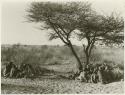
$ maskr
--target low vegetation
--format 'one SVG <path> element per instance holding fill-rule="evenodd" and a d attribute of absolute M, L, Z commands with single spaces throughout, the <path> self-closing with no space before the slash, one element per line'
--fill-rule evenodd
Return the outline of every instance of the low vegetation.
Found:
<path fill-rule="evenodd" d="M 1 49 L 1 56 L 2 64 L 3 66 L 5 61 L 9 61 L 13 60 L 17 65 L 22 63 L 26 63 L 36 65 L 44 65 L 46 64 L 51 65 L 58 64 L 56 65 L 63 64 L 75 64 L 76 61 L 70 50 L 65 46 L 49 46 L 45 45 L 41 46 L 35 46 L 15 45 L 11 46 L 13 45 L 4 46 L 4 44 Z M 91 62 L 92 64 L 101 63 L 105 62 L 114 66 L 117 65 L 121 68 L 122 66 L 123 68 L 124 58 L 123 48 L 102 48 L 97 47 L 95 48 L 94 49 L 92 53 L 91 60 Z M 82 51 L 82 48 L 78 46 L 74 46 L 76 50 L 79 55 L 81 61 L 84 62 L 85 62 L 85 58 L 81 56 L 85 56 L 84 55 L 81 51 Z"/>
<path fill-rule="evenodd" d="M 45 46 L 47 45 L 39 46 L 19 45 L 2 45 L 1 52 L 2 57 L 1 55 L 2 65 L 1 63 L 2 71 L 4 68 L 6 63 L 10 61 L 14 61 L 15 66 L 19 66 L 22 64 L 28 64 L 32 66 L 36 72 L 37 72 L 41 71 L 42 75 L 35 76 L 38 78 L 33 78 L 26 80 L 22 78 L 23 79 L 14 79 L 16 78 L 10 79 L 9 78 L 5 79 L 2 75 L 2 93 L 29 93 L 111 93 L 121 93 L 124 91 L 120 91 L 123 89 L 122 82 L 106 84 L 105 86 L 101 84 L 93 84 L 82 82 L 76 82 L 73 80 L 66 79 L 71 75 L 72 75 L 75 69 L 75 62 L 77 62 L 72 53 L 66 46 Z M 117 78 L 123 78 L 124 67 L 123 48 L 102 48 L 97 47 L 93 49 L 91 58 L 90 62 L 96 66 L 96 65 L 104 63 L 108 64 L 110 67 L 117 68 L 113 70 L 114 77 Z M 80 56 L 84 56 L 83 52 L 81 54 L 82 48 L 78 46 L 74 46 L 77 51 L 77 53 L 79 53 L 80 60 L 84 63 L 85 58 Z M 96 85 L 97 89 L 93 91 L 89 91 L 92 90 L 94 85 Z M 28 81 L 26 85 L 20 85 L 25 81 L 23 80 Z M 59 88 L 57 88 L 53 87 L 53 86 L 59 84 Z M 81 89 L 85 87 L 84 84 L 88 87 L 84 90 Z M 107 89 L 108 86 L 112 86 L 112 89 Z M 72 86 L 73 88 L 70 88 L 70 84 L 72 81 Z M 66 90 L 61 87 L 65 85 Z M 117 85 L 118 83 L 119 87 L 114 86 L 114 84 Z M 35 90 L 31 91 L 33 86 L 33 88 L 35 87 Z M 31 82 L 32 83 L 33 83 L 32 87 L 30 87 Z M 48 90 L 45 90 L 46 87 L 49 87 Z M 47 86 L 52 84 L 52 87 Z M 78 90 L 74 90 L 74 87 L 77 89 Z M 19 85 L 16 84 L 18 81 Z M 61 81 L 56 81 L 59 79 Z M 38 84 L 43 86 L 38 86 Z M 72 89 L 68 91 L 67 89 Z M 113 89 L 118 89 L 116 90 L 118 91 L 114 90 Z M 45 81 L 46 85 L 44 83 Z M 36 88 L 37 85 L 38 88 Z M 105 91 L 102 90 L 106 89 L 105 90 Z M 17 90 L 15 89 L 18 88 Z M 21 91 L 18 90 L 20 89 Z M 99 92 L 102 91 L 104 92 Z"/>
<path fill-rule="evenodd" d="M 73 55 L 71 51 L 65 46 L 47 46 L 45 45 L 41 46 L 37 46 L 13 45 L 14 46 L 8 45 L 10 46 L 2 46 L 1 51 L 2 58 L 1 56 L 2 63 L 2 67 L 4 67 L 4 65 L 6 62 L 7 61 L 14 61 L 14 64 L 19 65 L 23 63 L 29 64 L 34 66 L 32 67 L 35 67 L 47 65 L 75 65 L 76 61 L 76 60 Z M 98 48 L 94 48 L 94 50 L 92 52 L 91 60 L 91 64 L 100 64 L 105 62 L 113 67 L 118 67 L 123 70 L 124 68 L 123 48 L 102 48 L 96 47 Z M 78 55 L 79 53 L 80 60 L 84 63 L 85 61 L 84 55 L 81 51 L 82 51 L 82 48 L 78 46 L 74 46 L 77 51 Z"/>

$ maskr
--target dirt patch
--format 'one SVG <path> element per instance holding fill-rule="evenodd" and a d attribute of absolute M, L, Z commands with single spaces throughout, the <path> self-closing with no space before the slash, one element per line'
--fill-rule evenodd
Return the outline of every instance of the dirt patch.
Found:
<path fill-rule="evenodd" d="M 98 84 L 87 83 L 71 80 L 65 79 L 47 78 L 49 79 L 45 78 L 38 78 L 34 80 L 26 79 L 2 79 L 1 82 L 1 93 L 4 94 L 89 94 L 87 93 L 96 94 L 120 94 L 124 93 L 124 84 L 123 80 L 122 82 L 116 82 L 108 84 L 102 84 L 98 83 Z"/>

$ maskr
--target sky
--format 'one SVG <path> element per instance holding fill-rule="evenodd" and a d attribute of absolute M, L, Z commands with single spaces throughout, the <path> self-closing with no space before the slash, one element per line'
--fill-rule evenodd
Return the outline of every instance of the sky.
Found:
<path fill-rule="evenodd" d="M 2 2 L 1 19 L 2 20 L 1 25 L 1 43 L 4 44 L 18 44 L 16 43 L 31 45 L 61 45 L 63 44 L 60 39 L 51 41 L 48 40 L 47 32 L 49 32 L 50 31 L 44 30 L 40 31 L 42 30 L 36 29 L 40 26 L 38 24 L 34 23 L 29 23 L 25 21 L 27 21 L 25 17 L 26 15 L 26 10 L 32 1 L 37 1 L 35 0 L 3 0 Z M 125 3 L 125 1 L 123 0 L 81 0 L 84 1 L 88 1 L 92 3 L 92 8 L 93 8 L 98 12 L 104 14 L 110 14 L 111 12 L 115 12 L 120 13 L 123 17 L 124 13 L 123 14 L 125 5 L 122 4 Z M 74 40 L 73 39 L 73 44 L 80 45 L 81 45 L 81 42 Z M 56 0 L 48 0 L 51 1 L 58 1 Z M 64 0 L 60 0 L 63 2 L 64 2 Z M 70 1 L 74 1 L 72 0 L 67 0 Z M 39 1 L 41 0 L 36 0 Z"/>

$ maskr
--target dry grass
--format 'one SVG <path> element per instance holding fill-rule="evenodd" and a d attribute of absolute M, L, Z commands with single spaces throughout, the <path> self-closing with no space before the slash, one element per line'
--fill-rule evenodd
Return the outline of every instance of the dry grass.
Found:
<path fill-rule="evenodd" d="M 44 76 L 44 77 L 38 79 L 38 78 L 34 80 L 26 79 L 2 79 L 2 84 L 1 86 L 2 90 L 2 94 L 91 94 L 89 93 L 94 94 L 123 94 L 124 90 L 124 86 L 123 82 L 116 82 L 104 85 L 102 84 L 82 83 L 77 81 L 64 79 L 55 77 L 51 77 L 51 79 L 49 75 L 49 78 L 48 78 Z"/>
<path fill-rule="evenodd" d="M 65 75 L 63 76 L 69 75 L 73 67 L 70 65 L 49 65 L 45 66 L 45 65 L 41 67 L 47 70 L 52 72 L 47 72 L 43 75 L 37 78 L 32 80 L 33 79 L 12 79 L 6 78 L 8 79 L 2 78 L 1 81 L 1 88 L 2 94 L 123 94 L 124 92 L 124 83 L 123 81 L 115 82 L 107 84 L 103 84 L 97 83 L 98 84 L 91 83 L 87 83 L 81 82 L 74 80 L 70 80 L 65 78 L 59 75 Z"/>

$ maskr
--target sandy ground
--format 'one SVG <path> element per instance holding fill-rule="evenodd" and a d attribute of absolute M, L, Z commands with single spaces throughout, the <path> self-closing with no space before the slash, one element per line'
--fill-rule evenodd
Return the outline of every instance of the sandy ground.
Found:
<path fill-rule="evenodd" d="M 92 94 L 123 94 L 124 92 L 124 83 L 123 81 L 110 83 L 111 84 L 103 84 L 97 83 L 99 84 L 87 83 L 81 82 L 73 80 L 64 79 L 56 76 L 46 77 L 48 76 L 43 76 L 42 78 L 38 78 L 33 80 L 29 79 L 6 79 L 2 78 L 1 81 L 1 93 L 4 94 L 89 94 L 87 93 Z"/>

